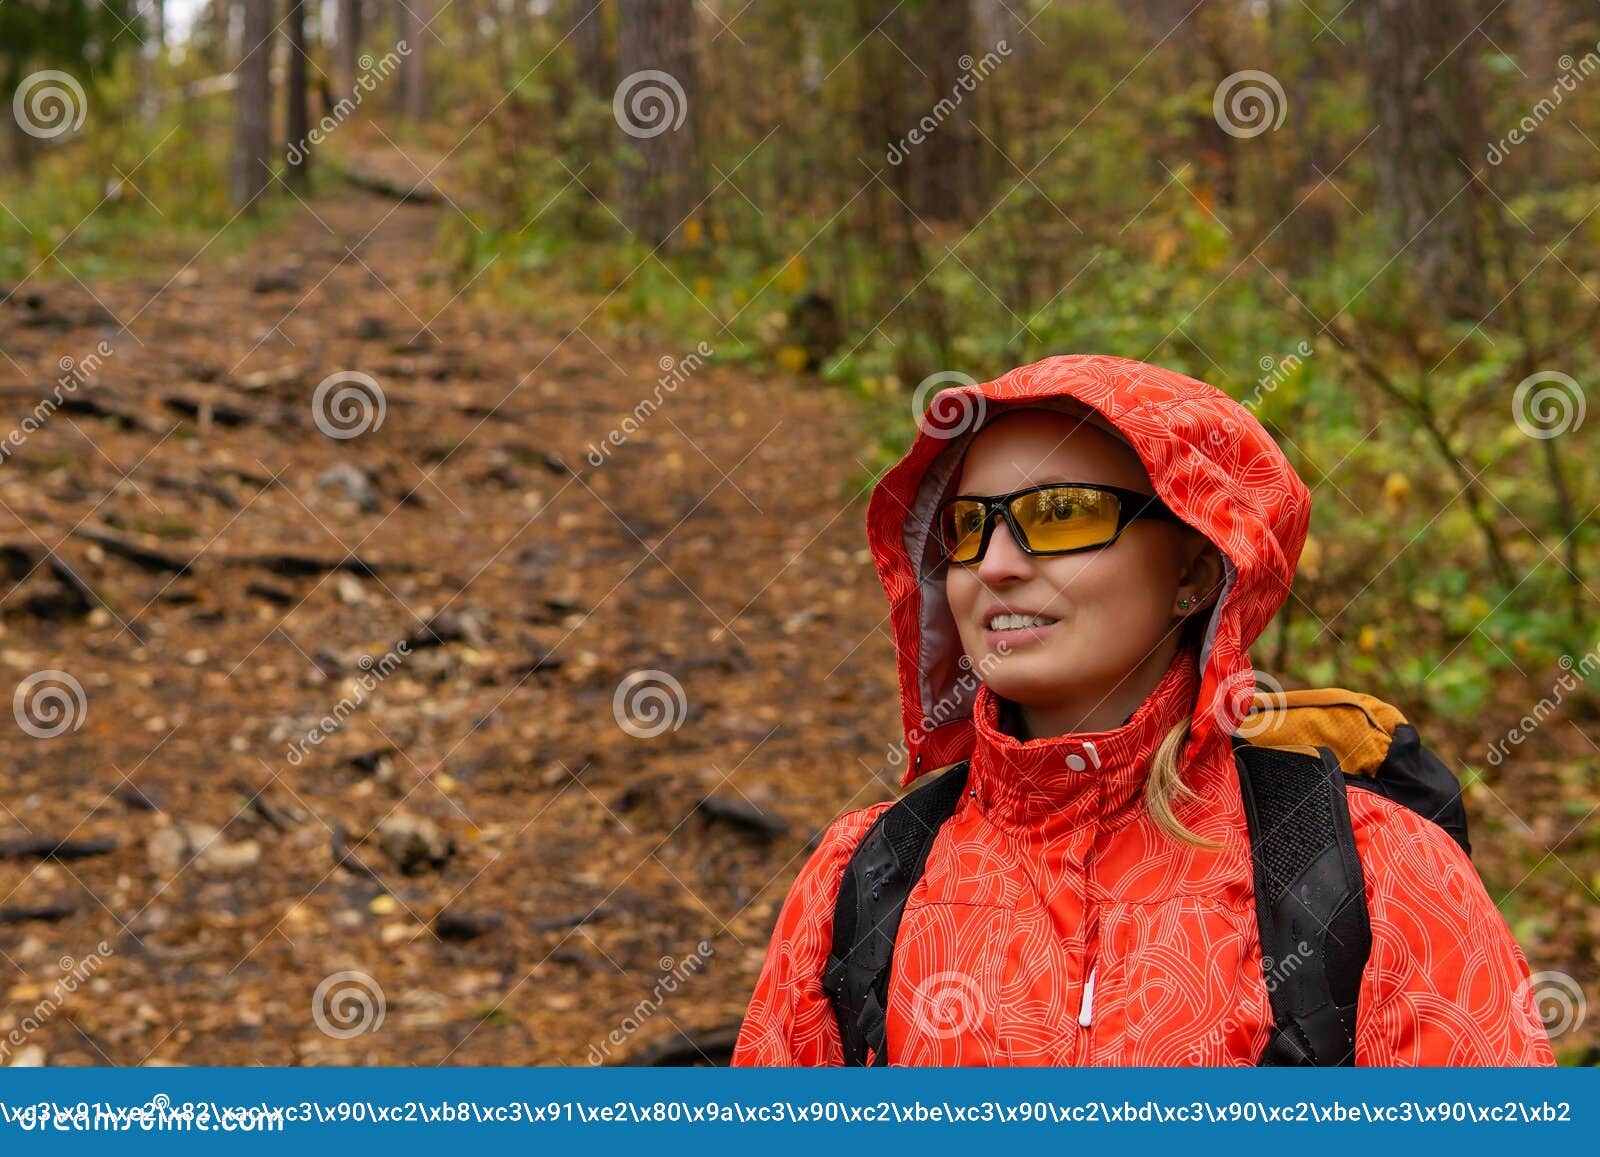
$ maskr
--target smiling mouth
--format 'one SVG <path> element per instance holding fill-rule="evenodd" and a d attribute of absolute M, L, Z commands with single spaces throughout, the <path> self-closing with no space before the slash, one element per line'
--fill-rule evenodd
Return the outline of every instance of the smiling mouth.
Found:
<path fill-rule="evenodd" d="M 1001 633 L 1022 630 L 1031 630 L 1040 629 L 1055 624 L 1058 620 L 1048 616 L 1014 613 L 999 613 L 989 617 L 985 625 L 988 630 Z"/>

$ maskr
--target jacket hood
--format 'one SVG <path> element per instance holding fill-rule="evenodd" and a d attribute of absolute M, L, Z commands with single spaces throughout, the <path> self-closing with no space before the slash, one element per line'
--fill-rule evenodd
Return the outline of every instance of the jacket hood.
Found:
<path fill-rule="evenodd" d="M 973 707 L 980 681 L 966 658 L 944 592 L 944 573 L 932 535 L 935 509 L 954 489 L 963 455 L 979 430 L 1010 409 L 1041 406 L 1077 415 L 1123 438 L 1139 456 L 1158 495 L 1182 520 L 1206 536 L 1223 554 L 1226 579 L 1206 626 L 1199 658 L 1200 679 L 1183 767 L 1229 738 L 1250 707 L 1256 684 L 1248 650 L 1287 598 L 1309 523 L 1311 494 L 1269 434 L 1246 408 L 1213 386 L 1147 363 L 1103 355 L 1065 355 L 1019 367 L 990 382 L 954 385 L 934 395 L 908 453 L 875 485 L 867 510 L 867 533 L 876 568 L 890 602 L 905 734 L 905 785 L 922 773 L 971 756 L 974 745 Z"/>

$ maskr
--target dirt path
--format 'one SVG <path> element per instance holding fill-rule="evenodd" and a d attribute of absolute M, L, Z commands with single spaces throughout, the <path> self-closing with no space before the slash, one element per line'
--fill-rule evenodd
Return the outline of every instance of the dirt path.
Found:
<path fill-rule="evenodd" d="M 22 1045 L 52 1063 L 565 1063 L 635 1057 L 675 1035 L 735 1025 L 754 981 L 774 912 L 821 821 L 888 793 L 873 775 L 896 731 L 892 651 L 862 529 L 864 503 L 841 490 L 860 470 L 849 403 L 825 388 L 744 373 L 695 348 L 608 340 L 585 314 L 598 303 L 553 300 L 539 319 L 454 294 L 433 248 L 441 211 L 348 190 L 318 200 L 247 253 L 114 284 L 53 286 L 0 307 L 0 385 L 17 423 L 58 377 L 85 376 L 0 465 L 0 540 L 6 565 L 0 657 L 19 715 L 3 729 L 7 777 L 0 837 L 88 840 L 83 859 L 0 858 L 0 965 L 8 1012 L 38 1020 Z M 338 373 L 366 375 L 377 387 L 366 408 L 315 396 Z M 645 399 L 659 399 L 618 446 L 605 441 Z M 653 701 L 680 724 L 649 736 L 654 726 Z M 696 809 L 709 792 L 727 807 Z"/>

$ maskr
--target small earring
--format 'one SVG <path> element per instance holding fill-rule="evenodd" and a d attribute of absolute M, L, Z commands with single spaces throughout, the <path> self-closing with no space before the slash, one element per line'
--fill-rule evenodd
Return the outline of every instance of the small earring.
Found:
<path fill-rule="evenodd" d="M 1180 610 L 1187 609 L 1191 602 L 1190 598 L 1184 597 L 1178 600 L 1178 606 Z"/>

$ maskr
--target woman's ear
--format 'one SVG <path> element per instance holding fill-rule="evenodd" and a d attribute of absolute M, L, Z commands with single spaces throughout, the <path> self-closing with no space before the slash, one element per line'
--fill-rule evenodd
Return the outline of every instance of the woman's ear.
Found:
<path fill-rule="evenodd" d="M 1196 614 L 1208 608 L 1213 604 L 1225 578 L 1224 560 L 1218 548 L 1200 533 L 1191 528 L 1182 549 L 1182 566 L 1179 583 L 1174 596 L 1174 610 L 1180 617 Z"/>

